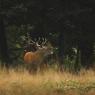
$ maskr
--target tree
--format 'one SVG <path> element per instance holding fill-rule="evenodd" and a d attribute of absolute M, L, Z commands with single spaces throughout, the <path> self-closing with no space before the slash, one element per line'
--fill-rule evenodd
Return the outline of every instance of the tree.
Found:
<path fill-rule="evenodd" d="M 10 61 L 9 57 L 8 48 L 7 42 L 5 29 L 3 16 L 4 15 L 0 14 L 0 47 L 1 59 L 3 63 L 9 63 L 9 59 Z"/>

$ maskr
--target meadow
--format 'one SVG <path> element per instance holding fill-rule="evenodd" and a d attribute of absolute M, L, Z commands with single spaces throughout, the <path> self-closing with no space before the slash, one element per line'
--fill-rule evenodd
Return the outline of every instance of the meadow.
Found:
<path fill-rule="evenodd" d="M 82 69 L 78 75 L 74 74 L 64 71 L 62 72 L 49 68 L 43 72 L 37 72 L 37 74 L 32 75 L 28 73 L 28 71 L 24 69 L 21 68 L 17 69 L 19 70 L 10 68 L 9 72 L 4 68 L 0 68 L 0 95 L 95 95 L 95 71 L 91 70 L 86 70 Z"/>

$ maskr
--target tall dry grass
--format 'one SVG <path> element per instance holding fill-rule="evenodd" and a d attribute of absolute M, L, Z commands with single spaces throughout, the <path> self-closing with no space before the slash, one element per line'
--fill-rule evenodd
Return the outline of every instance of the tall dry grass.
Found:
<path fill-rule="evenodd" d="M 3 68 L 3 70 L 1 67 L 0 72 L 0 95 L 41 95 L 39 94 L 44 95 L 95 95 L 95 72 L 91 70 L 85 71 L 87 70 L 81 70 L 79 74 L 77 75 L 75 75 L 71 73 L 64 71 L 65 72 L 60 72 L 50 68 L 51 69 L 48 69 L 43 72 L 38 72 L 37 74 L 33 75 L 29 74 L 25 69 L 19 68 L 18 70 L 12 69 L 8 70 L 10 71 L 8 73 L 7 70 Z"/>

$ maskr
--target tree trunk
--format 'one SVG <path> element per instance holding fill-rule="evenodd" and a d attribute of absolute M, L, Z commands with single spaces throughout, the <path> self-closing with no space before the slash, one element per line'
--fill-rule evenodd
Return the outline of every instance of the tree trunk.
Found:
<path fill-rule="evenodd" d="M 59 35 L 58 41 L 59 45 L 59 50 L 58 54 L 59 58 L 59 64 L 61 72 L 63 69 L 64 56 L 64 32 L 61 31 Z"/>
<path fill-rule="evenodd" d="M 93 63 L 93 45 L 90 41 L 90 43 L 86 42 L 82 43 L 81 43 L 80 49 L 81 55 L 81 63 L 83 67 L 87 69 L 91 67 Z"/>
<path fill-rule="evenodd" d="M 77 48 L 77 52 L 75 62 L 74 68 L 76 75 L 80 70 L 81 66 L 80 57 L 80 50 L 78 46 Z"/>
<path fill-rule="evenodd" d="M 7 41 L 5 31 L 4 27 L 5 28 L 4 26 L 3 17 L 1 14 L 0 19 L 0 50 L 1 56 L 1 60 L 4 65 L 4 62 L 7 67 L 9 62 L 9 57 L 8 50 Z"/>

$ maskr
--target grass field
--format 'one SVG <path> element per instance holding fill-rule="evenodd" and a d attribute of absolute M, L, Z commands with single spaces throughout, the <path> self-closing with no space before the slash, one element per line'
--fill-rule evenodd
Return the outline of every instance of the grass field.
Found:
<path fill-rule="evenodd" d="M 8 73 L 6 70 L 1 68 L 0 73 L 0 95 L 95 95 L 95 72 L 91 70 L 85 71 L 87 70 L 82 70 L 79 75 L 74 75 L 67 72 L 63 72 L 63 73 L 50 69 L 47 70 L 43 73 L 38 73 L 35 75 L 30 75 L 26 70 L 22 70 L 20 69 L 17 71 L 13 69 L 10 69 Z"/>

